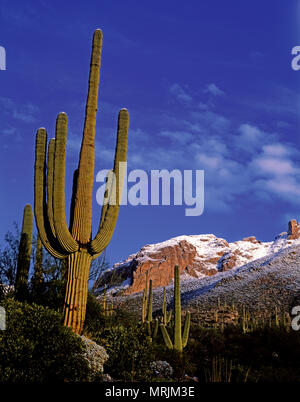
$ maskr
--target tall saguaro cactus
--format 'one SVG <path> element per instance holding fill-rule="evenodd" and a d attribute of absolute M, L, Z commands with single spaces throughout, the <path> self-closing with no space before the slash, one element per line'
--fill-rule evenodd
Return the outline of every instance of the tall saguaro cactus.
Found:
<path fill-rule="evenodd" d="M 51 139 L 48 146 L 48 158 L 46 163 L 47 143 L 47 134 L 44 128 L 38 129 L 36 140 L 35 181 L 35 214 L 39 235 L 46 250 L 56 258 L 67 259 L 68 272 L 64 310 L 64 323 L 77 333 L 81 333 L 85 316 L 88 287 L 88 280 L 91 261 L 99 256 L 109 243 L 115 227 L 118 215 L 123 185 L 123 174 L 119 164 L 126 161 L 129 118 L 127 109 L 123 109 L 119 112 L 117 140 L 113 172 L 113 178 L 108 180 L 106 192 L 109 202 L 103 205 L 98 232 L 94 239 L 91 238 L 92 224 L 92 194 L 94 177 L 95 141 L 95 131 L 97 107 L 102 43 L 102 30 L 95 30 L 93 40 L 88 90 L 83 135 L 78 168 L 74 173 L 73 192 L 70 217 L 70 227 L 68 227 L 65 214 L 65 169 L 67 126 L 67 117 L 66 113 L 60 113 L 57 118 L 55 139 Z M 109 201 L 114 195 L 114 203 Z"/>
<path fill-rule="evenodd" d="M 190 323 L 190 312 L 186 313 L 185 323 L 184 325 L 183 334 L 182 336 L 181 319 L 181 307 L 180 286 L 180 282 L 179 267 L 176 265 L 174 268 L 174 303 L 175 315 L 174 322 L 175 320 L 174 327 L 174 342 L 172 342 L 168 333 L 166 327 L 163 323 L 160 325 L 163 337 L 166 345 L 169 349 L 173 349 L 181 353 L 183 349 L 187 344 L 189 335 Z"/>
<path fill-rule="evenodd" d="M 15 286 L 15 292 L 17 300 L 23 301 L 26 297 L 29 271 L 32 246 L 33 215 L 31 204 L 27 204 L 24 209 L 22 227 L 19 249 L 17 268 Z"/>

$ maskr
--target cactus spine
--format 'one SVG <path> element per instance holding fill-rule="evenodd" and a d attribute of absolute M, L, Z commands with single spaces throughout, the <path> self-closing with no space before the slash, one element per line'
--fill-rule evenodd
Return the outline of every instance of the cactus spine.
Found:
<path fill-rule="evenodd" d="M 99 227 L 96 237 L 92 240 L 91 236 L 92 218 L 92 195 L 94 174 L 95 144 L 95 132 L 102 43 L 102 31 L 98 29 L 94 32 L 90 68 L 88 92 L 85 115 L 85 120 L 78 169 L 74 172 L 73 191 L 70 218 L 70 227 L 68 228 L 65 213 L 65 170 L 67 123 L 67 116 L 64 112 L 58 115 L 56 123 L 56 138 L 50 140 L 48 148 L 48 159 L 46 163 L 47 135 L 45 128 L 41 128 L 37 131 L 36 142 L 35 177 L 35 215 L 38 231 L 42 242 L 47 251 L 55 257 L 67 260 L 68 273 L 64 306 L 64 324 L 72 328 L 75 333 L 82 333 L 85 315 L 88 290 L 88 280 L 91 261 L 99 256 L 109 243 L 112 236 L 118 215 L 123 185 L 124 173 L 119 164 L 126 161 L 129 118 L 127 109 L 123 109 L 119 112 L 117 139 L 113 173 L 108 178 L 106 192 L 108 202 L 103 205 Z"/>
<path fill-rule="evenodd" d="M 27 290 L 28 277 L 30 265 L 31 252 L 32 248 L 32 241 L 33 219 L 33 214 L 31 205 L 27 204 L 24 209 L 22 227 L 19 248 L 16 277 L 15 286 L 15 295 L 18 300 L 22 301 L 26 298 Z"/>
<path fill-rule="evenodd" d="M 184 323 L 183 336 L 181 332 L 182 331 L 181 324 L 181 307 L 180 288 L 180 284 L 179 267 L 176 265 L 174 268 L 174 300 L 175 314 L 174 337 L 174 344 L 171 340 L 166 328 L 165 324 L 160 324 L 161 331 L 166 345 L 169 349 L 173 349 L 181 353 L 183 349 L 187 344 L 189 335 L 190 323 L 190 312 L 186 312 L 185 325 Z"/>

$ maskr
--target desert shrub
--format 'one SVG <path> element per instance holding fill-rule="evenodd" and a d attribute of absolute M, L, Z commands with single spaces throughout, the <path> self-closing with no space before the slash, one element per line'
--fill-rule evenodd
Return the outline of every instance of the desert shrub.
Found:
<path fill-rule="evenodd" d="M 84 333 L 93 337 L 93 334 L 97 334 L 98 338 L 101 332 L 108 328 L 115 326 L 116 324 L 126 326 L 124 327 L 130 326 L 134 323 L 137 323 L 139 318 L 137 314 L 129 311 L 123 308 L 118 306 L 119 305 L 114 306 L 114 310 L 111 316 L 105 316 L 102 302 L 97 299 L 92 293 L 89 292 L 87 301 L 86 314 L 84 328 Z"/>
<path fill-rule="evenodd" d="M 88 378 L 89 369 L 87 361 L 84 356 L 85 351 L 85 347 L 81 339 L 70 330 L 62 325 L 61 315 L 53 310 L 34 304 L 20 303 L 11 299 L 5 301 L 3 306 L 6 310 L 7 320 L 7 326 L 5 331 L 0 331 L 0 382 L 42 382 L 83 381 Z"/>
<path fill-rule="evenodd" d="M 276 382 L 299 381 L 300 375 L 299 363 L 300 355 L 300 338 L 298 333 L 294 331 L 289 331 L 285 328 L 266 325 L 265 326 L 245 334 L 238 326 L 228 326 L 224 330 L 204 328 L 196 326 L 191 327 L 191 335 L 185 353 L 190 361 L 196 368 L 195 373 L 199 378 L 200 383 L 208 381 L 215 376 L 213 372 L 217 367 L 223 382 L 227 376 L 224 372 L 230 368 L 230 382 Z"/>
<path fill-rule="evenodd" d="M 139 325 L 132 325 L 128 327 L 121 325 L 116 325 L 116 326 L 104 329 L 94 340 L 105 348 L 109 356 L 108 360 L 104 366 L 104 370 L 110 374 L 113 378 L 124 381 L 146 381 L 151 379 L 152 372 L 151 374 L 150 364 L 154 359 L 153 345 L 147 339 L 145 335 L 145 330 Z"/>

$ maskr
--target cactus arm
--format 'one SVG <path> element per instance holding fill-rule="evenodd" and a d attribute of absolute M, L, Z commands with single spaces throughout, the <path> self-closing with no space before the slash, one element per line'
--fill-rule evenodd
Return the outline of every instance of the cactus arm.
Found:
<path fill-rule="evenodd" d="M 72 191 L 72 195 L 70 207 L 70 225 L 69 223 L 70 230 L 72 230 L 74 218 L 74 212 L 75 198 L 77 189 L 78 175 L 78 169 L 75 169 L 73 173 L 73 180 Z"/>
<path fill-rule="evenodd" d="M 145 321 L 145 289 L 143 290 L 142 303 L 142 323 L 146 322 Z"/>
<path fill-rule="evenodd" d="M 114 174 L 113 187 L 111 191 L 110 203 L 106 207 L 104 211 L 101 215 L 101 219 L 98 232 L 95 238 L 91 243 L 91 247 L 92 253 L 97 254 L 102 252 L 107 246 L 113 234 L 117 220 L 122 196 L 125 170 L 123 169 L 120 170 L 120 162 L 126 162 L 129 121 L 129 117 L 127 109 L 122 109 L 119 114 L 118 123 L 118 131 L 115 155 L 114 166 L 113 170 Z M 111 202 L 112 198 L 115 202 Z"/>
<path fill-rule="evenodd" d="M 174 296 L 175 302 L 174 300 L 175 308 L 175 318 L 174 337 L 174 349 L 175 349 L 180 352 L 182 351 L 182 346 L 181 325 L 181 310 L 180 289 L 179 266 L 178 268 L 177 264 L 174 268 L 174 279 L 175 283 L 174 288 Z"/>
<path fill-rule="evenodd" d="M 162 308 L 163 320 L 164 325 L 167 325 L 167 317 L 166 300 L 166 290 L 164 286 L 163 295 L 163 304 Z"/>
<path fill-rule="evenodd" d="M 45 187 L 45 168 L 46 152 L 47 134 L 45 128 L 40 128 L 37 132 L 36 138 L 35 161 L 34 190 L 35 194 L 34 201 L 34 208 L 36 223 L 41 240 L 45 248 L 50 254 L 56 258 L 62 259 L 67 257 L 67 254 L 60 249 L 52 235 L 46 211 L 47 207 L 45 198 L 46 194 Z"/>
<path fill-rule="evenodd" d="M 104 221 L 109 204 L 112 195 L 112 191 L 113 189 L 115 184 L 114 183 L 113 170 L 112 170 L 108 172 L 106 180 L 106 184 L 104 196 L 105 201 L 102 207 L 100 222 L 100 227 L 102 226 Z"/>
<path fill-rule="evenodd" d="M 74 210 L 74 221 L 72 231 L 74 238 L 81 243 L 85 244 L 90 241 L 92 222 L 92 194 L 94 178 L 94 163 L 95 155 L 94 150 L 96 117 L 98 98 L 98 92 L 100 73 L 102 42 L 102 31 L 98 29 L 94 32 L 90 67 L 89 84 L 84 127 L 78 171 L 78 184 L 76 196 L 76 200 Z"/>
<path fill-rule="evenodd" d="M 112 169 L 111 171 L 109 171 L 106 179 L 106 183 L 104 195 L 105 202 L 102 207 L 100 222 L 100 226 L 101 228 L 105 219 L 107 210 L 111 201 L 113 200 L 111 199 L 116 197 L 114 196 L 115 188 L 114 174 Z M 93 260 L 97 258 L 102 254 L 103 250 L 100 251 L 100 252 L 96 254 L 92 254 L 92 258 Z"/>
<path fill-rule="evenodd" d="M 65 209 L 65 169 L 66 149 L 67 127 L 67 115 L 64 113 L 60 113 L 57 118 L 56 125 L 55 151 L 54 166 L 54 176 L 53 199 L 53 210 L 55 231 L 58 240 L 61 246 L 66 252 L 71 253 L 77 251 L 79 247 L 77 241 L 74 239 L 69 231 L 66 220 Z"/>
<path fill-rule="evenodd" d="M 53 191 L 54 169 L 54 164 L 55 144 L 55 140 L 54 138 L 49 141 L 48 150 L 47 176 L 47 210 L 50 228 L 52 232 L 53 237 L 56 237 L 54 224 L 53 207 Z"/>
<path fill-rule="evenodd" d="M 182 341 L 182 347 L 184 348 L 187 344 L 189 336 L 190 324 L 190 312 L 188 311 L 186 315 L 184 327 Z"/>
<path fill-rule="evenodd" d="M 171 321 L 172 317 L 172 310 L 170 310 L 167 318 L 167 323 L 169 323 Z"/>
<path fill-rule="evenodd" d="M 151 331 L 152 333 L 151 328 L 151 324 L 148 320 L 146 323 L 147 332 L 149 337 L 151 337 Z"/>
<path fill-rule="evenodd" d="M 168 349 L 173 349 L 173 345 L 169 335 L 165 326 L 163 325 L 165 324 L 160 324 L 160 326 L 164 341 Z"/>

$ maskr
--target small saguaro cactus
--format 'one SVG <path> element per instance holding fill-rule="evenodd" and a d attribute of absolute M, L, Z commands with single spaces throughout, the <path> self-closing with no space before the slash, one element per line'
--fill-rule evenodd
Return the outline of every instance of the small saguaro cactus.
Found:
<path fill-rule="evenodd" d="M 18 300 L 22 301 L 26 298 L 28 282 L 32 245 L 33 216 L 32 208 L 30 204 L 27 204 L 24 209 L 22 227 L 19 248 L 17 267 L 15 286 L 15 295 Z"/>
<path fill-rule="evenodd" d="M 148 308 L 147 321 L 151 323 L 153 318 L 153 299 L 152 284 L 152 280 L 150 279 L 149 283 L 149 287 L 148 304 Z"/>
<path fill-rule="evenodd" d="M 146 325 L 148 337 L 149 340 L 152 341 L 152 339 L 156 338 L 158 332 L 158 328 L 159 322 L 157 318 L 154 321 L 154 327 L 152 331 L 153 313 L 153 296 L 152 285 L 152 281 L 150 278 L 149 285 L 148 304 L 147 320 Z"/>
<path fill-rule="evenodd" d="M 143 292 L 142 301 L 142 323 L 145 323 L 147 314 L 148 298 L 147 291 L 148 293 L 148 271 L 146 271 L 145 288 Z"/>
<path fill-rule="evenodd" d="M 103 205 L 98 232 L 92 241 L 92 196 L 94 176 L 95 150 L 95 132 L 102 43 L 102 31 L 98 29 L 94 32 L 90 68 L 88 92 L 82 141 L 78 169 L 74 171 L 73 189 L 70 213 L 70 223 L 68 228 L 65 212 L 65 170 L 67 127 L 67 116 L 64 112 L 59 114 L 56 121 L 56 134 L 55 139 L 51 139 L 48 146 L 48 156 L 46 162 L 47 144 L 47 134 L 45 129 L 41 128 L 37 131 L 36 142 L 35 177 L 35 215 L 38 231 L 42 242 L 46 250 L 56 258 L 67 259 L 68 273 L 64 306 L 64 324 L 72 328 L 75 333 L 81 334 L 85 317 L 88 288 L 89 273 L 91 261 L 99 256 L 108 245 L 113 234 L 119 212 L 125 171 L 119 164 L 126 162 L 128 130 L 129 122 L 128 110 L 122 109 L 119 113 L 117 138 L 113 172 L 108 177 L 105 194 L 105 201 Z"/>
<path fill-rule="evenodd" d="M 181 353 L 183 349 L 187 344 L 189 335 L 190 323 L 190 312 L 187 312 L 186 315 L 183 333 L 183 336 L 181 332 L 182 331 L 181 324 L 181 309 L 180 286 L 180 282 L 179 267 L 176 265 L 174 268 L 174 302 L 175 316 L 174 321 L 175 319 L 174 328 L 174 342 L 172 342 L 166 328 L 165 324 L 160 324 L 161 331 L 166 345 L 169 349 L 173 349 Z"/>

